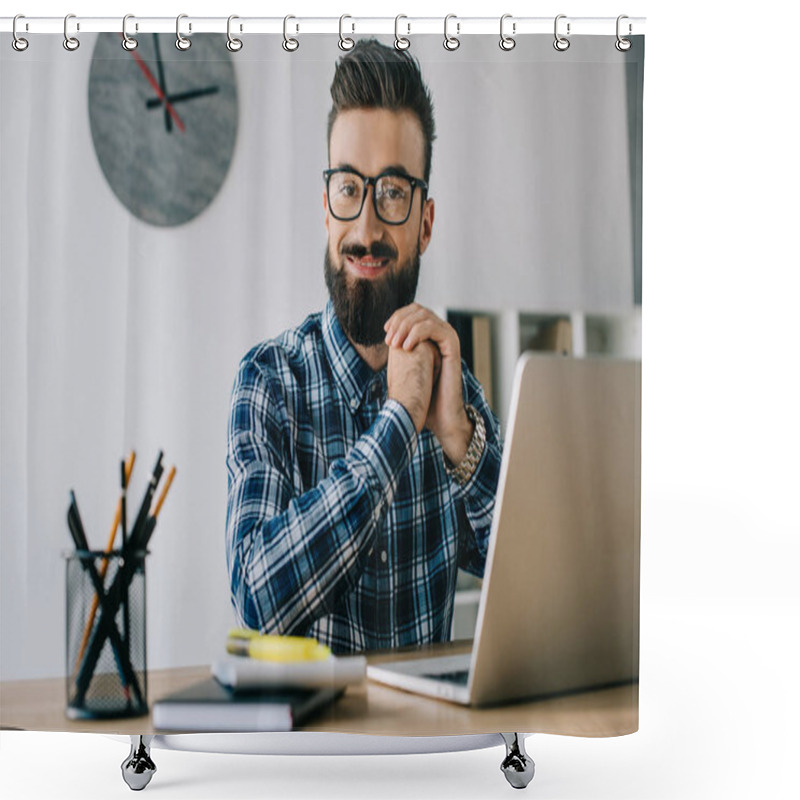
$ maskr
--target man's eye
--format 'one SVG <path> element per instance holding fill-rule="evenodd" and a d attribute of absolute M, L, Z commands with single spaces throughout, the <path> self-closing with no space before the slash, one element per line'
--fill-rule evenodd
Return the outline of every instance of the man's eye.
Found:
<path fill-rule="evenodd" d="M 353 182 L 349 182 L 347 183 L 343 183 L 339 188 L 339 193 L 346 197 L 353 197 L 358 195 L 359 191 L 357 184 Z"/>
<path fill-rule="evenodd" d="M 406 195 L 406 190 L 402 185 L 385 183 L 381 188 L 381 195 L 387 199 L 392 201 L 405 199 Z"/>

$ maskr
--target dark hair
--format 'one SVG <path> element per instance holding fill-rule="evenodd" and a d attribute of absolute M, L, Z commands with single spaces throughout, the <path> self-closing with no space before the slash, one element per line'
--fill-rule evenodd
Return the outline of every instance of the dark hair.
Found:
<path fill-rule="evenodd" d="M 424 181 L 429 182 L 431 165 L 432 145 L 435 135 L 432 99 L 429 91 L 423 80 L 418 62 L 410 54 L 382 44 L 374 39 L 358 40 L 355 46 L 342 57 L 337 64 L 330 90 L 333 103 L 328 119 L 328 146 L 333 125 L 339 113 L 346 110 L 362 108 L 381 108 L 395 111 L 408 110 L 416 115 L 421 125 L 425 144 Z"/>

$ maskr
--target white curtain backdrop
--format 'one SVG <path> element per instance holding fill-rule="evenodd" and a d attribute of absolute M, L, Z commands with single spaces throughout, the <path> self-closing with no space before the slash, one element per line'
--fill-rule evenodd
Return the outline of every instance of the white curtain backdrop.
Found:
<path fill-rule="evenodd" d="M 93 148 L 87 92 L 94 40 L 85 34 L 76 53 L 66 53 L 56 36 L 38 36 L 25 54 L 0 47 L 1 359 L 0 488 L 0 669 L 4 680 L 64 674 L 64 551 L 72 547 L 65 520 L 70 488 L 75 490 L 91 545 L 104 547 L 118 494 L 119 460 L 134 448 L 138 455 L 130 496 L 136 508 L 159 448 L 178 473 L 150 546 L 147 572 L 148 667 L 207 664 L 219 653 L 232 618 L 225 565 L 225 441 L 229 396 L 238 360 L 253 344 L 297 323 L 327 300 L 321 261 L 326 241 L 322 211 L 329 87 L 338 50 L 335 36 L 308 36 L 294 55 L 283 52 L 278 36 L 249 36 L 241 53 L 234 55 L 239 113 L 233 162 L 219 194 L 199 216 L 179 227 L 156 227 L 139 221 L 120 203 L 106 181 Z M 554 52 L 551 37 L 521 37 L 512 53 L 500 52 L 496 36 L 466 38 L 457 52 L 447 53 L 438 37 L 415 37 L 412 46 L 433 94 L 437 128 L 430 192 L 437 202 L 433 241 L 423 260 L 418 300 L 430 306 L 492 311 L 629 313 L 641 303 L 641 109 L 643 38 L 628 55 L 616 52 L 613 37 L 584 37 L 565 53 Z M 166 59 L 181 58 L 173 46 Z"/>

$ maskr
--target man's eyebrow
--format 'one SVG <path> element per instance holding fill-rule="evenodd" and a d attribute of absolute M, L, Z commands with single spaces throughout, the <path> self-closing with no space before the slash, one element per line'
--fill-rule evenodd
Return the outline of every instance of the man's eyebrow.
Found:
<path fill-rule="evenodd" d="M 411 173 L 401 164 L 396 164 L 394 165 L 390 165 L 381 170 L 381 174 L 385 174 L 387 173 L 400 175 L 410 177 Z"/>
<path fill-rule="evenodd" d="M 399 175 L 407 177 L 411 177 L 411 173 L 407 170 L 405 166 L 401 164 L 392 164 L 381 169 L 378 174 L 390 174 Z M 350 170 L 359 174 L 363 174 L 359 170 L 350 163 L 345 162 L 343 163 L 338 163 L 335 168 L 340 169 Z"/>

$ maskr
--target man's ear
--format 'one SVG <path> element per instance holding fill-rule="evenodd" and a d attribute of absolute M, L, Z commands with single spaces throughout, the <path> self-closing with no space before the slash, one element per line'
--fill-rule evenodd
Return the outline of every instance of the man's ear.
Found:
<path fill-rule="evenodd" d="M 419 246 L 419 250 L 420 254 L 424 253 L 428 246 L 431 239 L 435 213 L 434 201 L 431 197 L 426 200 L 422 210 L 422 216 L 420 225 Z"/>
<path fill-rule="evenodd" d="M 329 233 L 329 216 L 327 198 L 327 194 L 324 190 L 322 194 L 324 212 L 325 212 L 324 220 L 325 228 Z"/>

